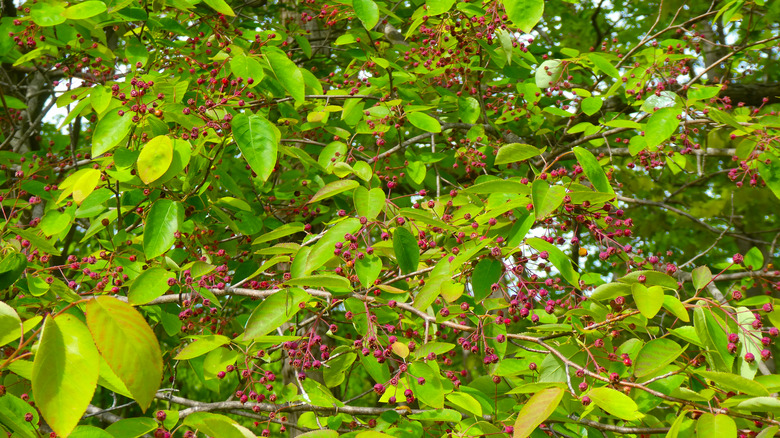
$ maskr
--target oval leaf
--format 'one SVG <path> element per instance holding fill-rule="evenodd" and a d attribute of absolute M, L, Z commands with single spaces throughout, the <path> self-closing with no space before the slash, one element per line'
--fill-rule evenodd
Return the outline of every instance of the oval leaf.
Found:
<path fill-rule="evenodd" d="M 632 294 L 639 310 L 642 315 L 649 319 L 654 317 L 662 307 L 664 302 L 664 296 L 663 289 L 659 286 L 646 287 L 640 283 L 634 283 L 632 286 Z"/>
<path fill-rule="evenodd" d="M 659 338 L 650 341 L 644 345 L 638 354 L 635 362 L 634 373 L 637 377 L 641 377 L 653 374 L 662 369 L 672 362 L 685 350 L 672 340 L 665 338 Z"/>
<path fill-rule="evenodd" d="M 592 388 L 588 393 L 591 399 L 597 406 L 610 414 L 622 419 L 629 421 L 634 421 L 642 418 L 644 416 L 638 410 L 637 406 L 633 399 L 619 391 L 606 387 Z"/>
<path fill-rule="evenodd" d="M 407 114 L 407 118 L 412 125 L 424 131 L 435 133 L 441 133 L 441 126 L 439 122 L 434 118 L 424 113 L 420 112 L 413 112 Z"/>
<path fill-rule="evenodd" d="M 309 295 L 301 289 L 297 288 L 291 288 L 289 289 L 280 291 L 267 297 L 257 306 L 248 319 L 245 332 L 243 336 L 243 340 L 251 340 L 258 337 L 267 335 L 286 322 L 292 319 L 300 309 L 299 305 L 308 300 Z"/>
<path fill-rule="evenodd" d="M 88 329 L 79 319 L 72 315 L 64 313 L 56 317 L 48 316 L 45 321 L 38 350 L 33 363 L 32 386 L 36 405 L 51 428 L 60 436 L 68 436 L 78 423 L 88 407 L 97 386 L 99 363 L 99 355 Z"/>
<path fill-rule="evenodd" d="M 151 404 L 162 380 L 162 356 L 157 338 L 140 313 L 128 304 L 111 297 L 99 296 L 87 302 L 87 323 L 100 353 L 111 369 L 131 393 L 141 409 L 145 411 Z"/>
<path fill-rule="evenodd" d="M 494 164 L 497 165 L 512 163 L 526 160 L 540 155 L 544 151 L 527 144 L 516 143 L 512 143 L 502 146 L 499 150 L 495 159 Z"/>
<path fill-rule="evenodd" d="M 163 254 L 171 248 L 175 241 L 174 233 L 178 230 L 180 221 L 183 216 L 183 208 L 180 203 L 165 199 L 160 199 L 153 204 L 147 217 L 143 237 L 143 242 L 144 252 L 147 260 L 151 259 Z"/>
<path fill-rule="evenodd" d="M 564 390 L 558 387 L 553 387 L 541 390 L 532 396 L 526 403 L 520 411 L 515 421 L 514 428 L 513 438 L 526 438 L 543 422 L 555 411 L 563 396 Z"/>
<path fill-rule="evenodd" d="M 544 10 L 544 0 L 504 0 L 504 6 L 509 19 L 519 28 L 525 33 L 529 33 L 533 28 L 542 18 Z"/>
<path fill-rule="evenodd" d="M 173 159 L 173 143 L 169 136 L 157 136 L 148 142 L 142 149 L 137 161 L 138 170 L 138 174 L 141 179 L 146 185 L 161 177 L 168 169 Z"/>
<path fill-rule="evenodd" d="M 92 139 L 92 156 L 96 158 L 118 145 L 130 132 L 131 128 L 135 125 L 132 120 L 132 116 L 128 114 L 120 116 L 117 111 L 112 110 L 100 119 L 97 124 Z"/>
<path fill-rule="evenodd" d="M 360 186 L 359 182 L 352 180 L 340 180 L 328 184 L 323 187 L 310 199 L 308 203 L 313 203 L 336 195 L 343 192 L 354 189 Z"/>
<path fill-rule="evenodd" d="M 281 135 L 276 127 L 262 116 L 255 114 L 248 116 L 242 112 L 234 118 L 232 122 L 233 137 L 246 161 L 262 181 L 267 181 L 276 165 L 278 146 Z"/>
<path fill-rule="evenodd" d="M 128 294 L 128 300 L 131 304 L 136 305 L 145 304 L 157 298 L 165 293 L 168 289 L 168 280 L 176 276 L 160 267 L 152 267 L 143 272 L 135 279 L 130 287 Z"/>

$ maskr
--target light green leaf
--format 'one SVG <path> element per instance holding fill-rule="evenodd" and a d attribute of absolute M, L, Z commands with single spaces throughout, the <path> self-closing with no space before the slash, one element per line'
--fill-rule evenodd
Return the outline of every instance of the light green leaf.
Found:
<path fill-rule="evenodd" d="M 743 393 L 754 396 L 769 396 L 770 392 L 762 385 L 754 380 L 745 378 L 739 375 L 728 372 L 724 372 L 706 371 L 702 370 L 695 373 L 705 378 L 712 381 L 718 386 L 725 389 Z"/>
<path fill-rule="evenodd" d="M 529 245 L 538 251 L 546 251 L 550 261 L 558 270 L 567 282 L 579 289 L 579 275 L 573 268 L 571 260 L 557 247 L 539 238 L 531 238 L 526 240 Z"/>
<path fill-rule="evenodd" d="M 646 287 L 640 283 L 634 283 L 632 286 L 632 295 L 641 314 L 647 318 L 650 319 L 654 317 L 662 307 L 664 302 L 664 294 L 663 289 L 659 286 Z"/>
<path fill-rule="evenodd" d="M 109 151 L 119 144 L 130 132 L 135 125 L 129 112 L 120 117 L 117 110 L 111 110 L 100 119 L 95 128 L 92 138 L 92 156 L 97 157 Z"/>
<path fill-rule="evenodd" d="M 514 428 L 513 438 L 526 438 L 543 422 L 554 412 L 561 400 L 565 391 L 559 387 L 553 387 L 541 390 L 532 396 L 525 404 L 520 411 L 515 421 Z"/>
<path fill-rule="evenodd" d="M 599 53 L 592 52 L 588 54 L 588 57 L 600 71 L 616 79 L 620 79 L 620 73 L 605 56 Z"/>
<path fill-rule="evenodd" d="M 291 288 L 286 290 L 282 290 L 267 297 L 257 306 L 248 319 L 243 337 L 246 342 L 258 337 L 267 335 L 286 322 L 291 320 L 300 309 L 299 305 L 309 300 L 310 296 L 304 291 L 298 288 Z"/>
<path fill-rule="evenodd" d="M 125 385 L 143 412 L 149 407 L 160 385 L 162 378 L 162 356 L 157 338 L 140 313 L 131 306 L 115 298 L 106 296 L 100 296 L 88 301 L 86 306 L 87 324 L 101 355 L 114 373 Z"/>
<path fill-rule="evenodd" d="M 436 16 L 449 11 L 452 7 L 456 0 L 426 0 L 427 10 L 425 15 L 432 16 Z"/>
<path fill-rule="evenodd" d="M 513 143 L 502 146 L 499 150 L 495 159 L 494 164 L 499 165 L 522 161 L 541 155 L 544 151 L 544 149 L 538 149 L 528 144 L 514 143 Z"/>
<path fill-rule="evenodd" d="M 590 390 L 587 394 L 596 405 L 608 413 L 619 418 L 629 421 L 637 421 L 643 417 L 633 399 L 619 391 L 608 387 L 598 387 Z"/>
<path fill-rule="evenodd" d="M 60 436 L 68 436 L 78 423 L 88 407 L 97 386 L 99 361 L 99 355 L 89 331 L 82 321 L 70 314 L 62 313 L 55 318 L 50 315 L 45 320 L 38 350 L 33 364 L 32 387 L 36 405 L 51 428 Z"/>
<path fill-rule="evenodd" d="M 236 16 L 234 12 L 228 4 L 223 0 L 203 0 L 205 3 L 217 12 L 224 15 L 231 16 Z"/>
<path fill-rule="evenodd" d="M 353 201 L 358 215 L 366 217 L 369 221 L 376 219 L 376 218 L 385 206 L 385 195 L 381 188 L 376 187 L 369 190 L 361 186 L 356 188 L 353 194 Z"/>
<path fill-rule="evenodd" d="M 647 148 L 652 149 L 659 145 L 671 137 L 675 132 L 681 121 L 677 118 L 680 114 L 680 110 L 675 108 L 661 108 L 650 117 L 647 124 L 645 132 L 645 139 L 647 143 Z"/>
<path fill-rule="evenodd" d="M 268 61 L 276 77 L 285 89 L 294 99 L 296 103 L 303 103 L 305 94 L 305 83 L 303 74 L 295 63 L 281 50 L 272 46 L 265 46 L 263 49 L 263 54 Z"/>
<path fill-rule="evenodd" d="M 173 143 L 170 137 L 166 136 L 157 136 L 150 140 L 142 149 L 137 161 L 139 178 L 147 185 L 164 175 L 170 166 L 173 159 Z"/>
<path fill-rule="evenodd" d="M 504 6 L 509 19 L 519 28 L 526 33 L 530 33 L 531 31 L 542 18 L 544 10 L 544 0 L 504 0 Z"/>
<path fill-rule="evenodd" d="M 679 357 L 685 349 L 670 339 L 664 338 L 658 338 L 650 341 L 642 347 L 637 356 L 634 366 L 634 374 L 638 377 L 642 377 L 654 374 L 662 369 Z"/>
<path fill-rule="evenodd" d="M 711 282 L 712 278 L 712 274 L 707 266 L 699 266 L 692 271 L 692 280 L 693 284 L 697 291 L 701 290 L 705 287 Z"/>
<path fill-rule="evenodd" d="M 339 180 L 328 184 L 321 188 L 308 202 L 309 204 L 320 201 L 320 200 L 329 198 L 343 192 L 354 189 L 360 186 L 360 183 L 354 180 Z"/>
<path fill-rule="evenodd" d="M 374 281 L 379 277 L 382 269 L 382 262 L 380 258 L 374 255 L 367 255 L 361 259 L 357 259 L 355 262 L 355 270 L 359 280 L 364 287 L 368 288 L 374 285 Z"/>
<path fill-rule="evenodd" d="M 600 110 L 603 104 L 603 100 L 599 97 L 595 97 L 591 96 L 586 98 L 581 102 L 580 109 L 587 115 L 591 116 Z"/>
<path fill-rule="evenodd" d="M 535 215 L 537 220 L 543 219 L 562 205 L 566 193 L 564 187 L 558 185 L 550 186 L 545 180 L 537 179 L 532 184 L 532 196 Z"/>
<path fill-rule="evenodd" d="M 615 193 L 603 169 L 594 155 L 589 151 L 580 147 L 573 147 L 573 151 L 586 176 L 596 190 L 603 193 Z"/>
<path fill-rule="evenodd" d="M 145 304 L 163 295 L 168 289 L 168 280 L 175 277 L 175 275 L 160 267 L 152 267 L 141 273 L 133 282 L 130 287 L 128 294 L 128 300 L 131 304 L 136 305 Z"/>
<path fill-rule="evenodd" d="M 372 0 L 353 0 L 352 4 L 354 9 L 355 13 L 363 24 L 363 25 L 367 30 L 371 30 L 375 27 L 379 20 L 379 9 L 376 3 Z"/>
<path fill-rule="evenodd" d="M 230 343 L 230 338 L 219 335 L 208 335 L 196 338 L 193 342 L 185 346 L 173 359 L 176 360 L 188 360 L 210 352 L 217 348 Z"/>
<path fill-rule="evenodd" d="M 433 133 L 441 133 L 441 126 L 439 122 L 434 118 L 422 112 L 413 112 L 407 114 L 407 118 L 412 125 L 422 130 Z"/>
<path fill-rule="evenodd" d="M 100 14 L 106 11 L 106 4 L 100 1 L 93 0 L 80 3 L 74 4 L 63 11 L 63 16 L 68 19 L 86 19 Z"/>
<path fill-rule="evenodd" d="M 710 438 L 714 437 L 723 438 L 737 438 L 737 428 L 735 422 L 727 415 L 714 415 L 705 411 L 698 420 L 696 426 L 697 438 Z"/>
<path fill-rule="evenodd" d="M 535 80 L 536 86 L 542 89 L 548 88 L 552 84 L 558 81 L 561 77 L 563 70 L 563 65 L 562 61 L 556 59 L 553 59 L 542 62 L 535 72 Z"/>

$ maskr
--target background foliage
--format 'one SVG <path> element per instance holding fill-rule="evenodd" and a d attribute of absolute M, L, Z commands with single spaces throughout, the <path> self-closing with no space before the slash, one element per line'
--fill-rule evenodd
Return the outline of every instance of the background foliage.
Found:
<path fill-rule="evenodd" d="M 568 1 L 186 0 L 35 0 L 20 5 L 3 0 L 0 24 L 0 221 L 0 428 L 14 436 L 139 437 L 355 436 L 359 437 L 488 436 L 772 436 L 777 433 L 780 383 L 773 358 L 780 319 L 776 304 L 777 203 L 780 193 L 778 48 L 780 3 L 765 1 Z"/>

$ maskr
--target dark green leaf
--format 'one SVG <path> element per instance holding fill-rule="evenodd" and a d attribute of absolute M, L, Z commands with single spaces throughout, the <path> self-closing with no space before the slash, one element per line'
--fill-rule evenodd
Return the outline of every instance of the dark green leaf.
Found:
<path fill-rule="evenodd" d="M 402 272 L 406 274 L 414 271 L 417 269 L 419 258 L 419 249 L 416 238 L 405 228 L 399 227 L 395 229 L 393 237 L 393 247 L 398 265 Z"/>
<path fill-rule="evenodd" d="M 154 203 L 147 216 L 144 230 L 143 241 L 144 252 L 147 260 L 152 259 L 167 252 L 173 245 L 175 241 L 175 233 L 179 228 L 181 219 L 183 216 L 183 208 L 181 204 L 167 199 L 160 199 Z"/>
<path fill-rule="evenodd" d="M 291 289 L 281 290 L 265 298 L 255 309 L 250 316 L 247 322 L 245 332 L 243 336 L 243 340 L 251 340 L 257 337 L 264 336 L 272 332 L 286 322 L 291 320 L 300 309 L 299 305 L 309 300 L 310 296 L 300 288 L 289 288 Z"/>

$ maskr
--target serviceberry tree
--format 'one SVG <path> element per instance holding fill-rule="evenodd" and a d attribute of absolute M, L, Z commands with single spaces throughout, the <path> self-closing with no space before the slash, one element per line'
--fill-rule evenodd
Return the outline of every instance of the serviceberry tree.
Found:
<path fill-rule="evenodd" d="M 780 382 L 773 359 L 780 320 L 775 291 L 780 289 L 780 272 L 776 271 L 780 185 L 780 2 L 765 1 L 361 0 L 2 0 L 0 56 L 0 430 L 17 437 L 215 437 L 294 436 L 321 437 L 648 437 L 772 437 L 780 430 Z"/>

